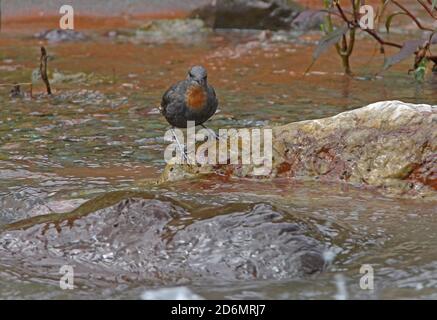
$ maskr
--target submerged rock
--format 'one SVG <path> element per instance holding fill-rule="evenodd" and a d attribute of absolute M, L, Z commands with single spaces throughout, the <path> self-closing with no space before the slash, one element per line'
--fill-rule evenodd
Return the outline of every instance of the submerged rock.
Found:
<path fill-rule="evenodd" d="M 372 104 L 362 108 L 342 113 L 334 117 L 293 123 L 273 128 L 273 168 L 268 177 L 287 177 L 291 179 L 315 179 L 350 183 L 362 186 L 378 187 L 382 190 L 405 194 L 436 197 L 437 187 L 437 106 L 408 104 L 398 101 L 387 101 Z M 202 174 L 211 174 L 232 175 L 242 177 L 254 177 L 255 165 L 206 165 L 200 166 L 168 165 L 161 177 L 161 181 L 177 180 Z"/>
<path fill-rule="evenodd" d="M 81 72 L 73 74 L 65 74 L 56 70 L 56 71 L 53 72 L 52 77 L 50 81 L 50 83 L 78 83 L 85 82 L 91 79 L 93 75 L 89 75 L 85 73 Z"/>
<path fill-rule="evenodd" d="M 309 30 L 316 29 L 320 30 L 321 27 L 324 23 L 326 15 L 326 13 L 319 10 L 306 10 L 301 12 L 300 12 L 298 16 L 293 20 L 292 24 L 296 29 L 305 30 Z"/>
<path fill-rule="evenodd" d="M 283 279 L 304 277 L 321 271 L 326 267 L 323 255 L 325 247 L 321 241 L 328 238 L 306 219 L 266 204 L 238 204 L 215 210 L 214 216 L 202 209 L 194 209 L 170 199 L 141 193 L 117 192 L 92 200 L 70 213 L 41 216 L 7 225 L 0 234 L 0 267 L 10 271 L 59 280 L 59 271 L 62 265 L 74 266 L 75 282 L 80 283 L 80 279 L 97 286 L 100 281 L 109 282 L 150 281 L 154 283 L 175 284 L 208 280 Z"/>
<path fill-rule="evenodd" d="M 46 40 L 50 42 L 58 42 L 73 41 L 77 41 L 86 40 L 87 39 L 86 35 L 80 32 L 72 30 L 52 29 L 35 34 L 35 38 L 41 39 L 42 40 Z"/>
<path fill-rule="evenodd" d="M 216 28 L 255 29 L 267 29 L 272 30 L 291 29 L 293 21 L 302 9 L 292 1 L 284 0 L 220 0 L 195 10 L 191 14 L 192 17 L 198 17 L 204 20 L 209 27 Z"/>
<path fill-rule="evenodd" d="M 185 43 L 191 43 L 203 40 L 203 37 L 208 34 L 209 29 L 205 25 L 203 21 L 199 19 L 162 19 L 149 22 L 137 30 L 136 31 L 136 39 L 145 41 L 158 43 L 170 41 Z"/>

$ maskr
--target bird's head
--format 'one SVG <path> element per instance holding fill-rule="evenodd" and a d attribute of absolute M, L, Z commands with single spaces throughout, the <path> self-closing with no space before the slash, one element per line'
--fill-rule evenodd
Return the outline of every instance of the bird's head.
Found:
<path fill-rule="evenodd" d="M 204 87 L 207 85 L 207 72 L 205 68 L 201 66 L 194 66 L 189 70 L 187 79 L 193 83 L 201 86 Z"/>

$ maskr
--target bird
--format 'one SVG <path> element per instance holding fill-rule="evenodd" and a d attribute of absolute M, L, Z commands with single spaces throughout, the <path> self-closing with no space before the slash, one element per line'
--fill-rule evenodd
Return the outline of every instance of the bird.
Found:
<path fill-rule="evenodd" d="M 172 133 L 181 151 L 186 159 L 186 155 L 174 131 L 174 127 L 181 128 L 187 128 L 187 121 L 194 121 L 195 125 L 199 125 L 212 132 L 215 137 L 218 138 L 216 134 L 203 124 L 212 117 L 215 113 L 219 104 L 214 88 L 208 84 L 208 76 L 207 71 L 203 66 L 197 65 L 190 68 L 186 79 L 178 82 L 171 86 L 163 95 L 160 107 L 160 111 L 167 121 L 172 127 Z"/>

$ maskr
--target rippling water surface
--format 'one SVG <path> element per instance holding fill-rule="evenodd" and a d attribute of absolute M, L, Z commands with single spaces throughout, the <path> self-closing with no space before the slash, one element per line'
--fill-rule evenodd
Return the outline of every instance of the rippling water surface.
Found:
<path fill-rule="evenodd" d="M 108 31 L 116 30 L 120 35 L 144 22 L 134 21 L 127 25 L 86 30 L 92 40 L 71 43 L 45 44 L 52 57 L 48 65 L 62 80 L 53 84 L 55 92 L 52 98 L 44 97 L 41 83 L 34 87 L 33 98 L 10 99 L 6 88 L 0 89 L 0 227 L 13 222 L 55 212 L 69 212 L 86 203 L 79 211 L 84 216 L 49 225 L 34 224 L 23 232 L 11 231 L 0 238 L 0 298 L 139 298 L 145 290 L 182 286 L 205 298 L 266 298 L 270 299 L 317 298 L 437 298 L 437 223 L 435 202 L 385 197 L 375 192 L 344 185 L 330 185 L 312 182 L 258 181 L 213 178 L 162 185 L 151 184 L 163 170 L 164 131 L 169 127 L 155 109 L 163 92 L 174 81 L 183 78 L 189 65 L 201 63 L 206 66 L 220 99 L 220 110 L 210 122 L 211 128 L 271 125 L 329 116 L 377 101 L 390 99 L 436 104 L 435 92 L 437 81 L 431 76 L 423 86 L 417 86 L 406 72 L 408 62 L 370 80 L 382 63 L 370 41 L 364 39 L 359 45 L 352 65 L 359 76 L 351 80 L 339 73 L 339 62 L 332 52 L 321 59 L 307 76 L 302 75 L 309 63 L 316 34 L 292 35 L 286 42 L 279 34 L 270 39 L 257 32 L 217 32 L 200 38 L 184 37 L 161 43 L 131 36 L 107 37 Z M 31 30 L 10 31 L 0 35 L 0 77 L 2 83 L 28 82 L 33 69 L 37 67 L 40 41 L 29 37 L 42 26 L 30 24 Z M 59 265 L 75 265 L 77 278 L 75 291 L 59 290 Z M 360 290 L 360 267 L 369 263 L 375 271 L 375 291 Z"/>

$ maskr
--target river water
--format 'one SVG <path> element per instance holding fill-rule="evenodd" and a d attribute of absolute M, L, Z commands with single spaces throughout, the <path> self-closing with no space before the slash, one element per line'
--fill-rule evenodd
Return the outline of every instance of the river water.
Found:
<path fill-rule="evenodd" d="M 309 64 L 317 33 L 267 36 L 260 32 L 219 31 L 212 33 L 166 39 L 135 36 L 131 31 L 146 23 L 139 19 L 95 19 L 81 19 L 78 24 L 90 39 L 78 42 L 48 43 L 36 39 L 31 35 L 53 25 L 32 20 L 10 22 L 0 33 L 0 83 L 30 82 L 32 71 L 38 67 L 39 47 L 43 42 L 50 55 L 49 68 L 54 78 L 52 99 L 45 97 L 43 84 L 37 82 L 33 88 L 33 98 L 11 99 L 5 86 L 0 89 L 0 226 L 19 220 L 55 212 L 69 212 L 87 201 L 114 191 L 127 190 L 168 197 L 150 208 L 152 222 L 166 226 L 183 225 L 182 229 L 170 229 L 175 242 L 163 244 L 164 233 L 149 238 L 165 248 L 150 253 L 155 268 L 164 268 L 170 262 L 158 259 L 163 250 L 178 267 L 160 276 L 144 275 L 128 282 L 116 280 L 118 272 L 127 272 L 121 264 L 89 259 L 79 252 L 77 289 L 64 291 L 59 288 L 56 275 L 47 259 L 65 259 L 67 244 L 55 242 L 54 247 L 64 252 L 62 258 L 33 243 L 32 234 L 18 235 L 13 241 L 23 251 L 14 257 L 9 240 L 0 241 L 0 298 L 139 298 L 145 290 L 184 286 L 203 298 L 330 299 L 357 298 L 437 298 L 437 223 L 435 202 L 417 199 L 400 199 L 346 185 L 332 185 L 314 182 L 264 181 L 212 178 L 161 185 L 150 185 L 164 169 L 163 151 L 166 146 L 163 135 L 168 126 L 157 110 L 162 94 L 169 85 L 184 77 L 189 66 L 202 63 L 209 71 L 209 80 L 215 87 L 220 100 L 219 111 L 209 124 L 212 129 L 280 124 L 330 116 L 378 101 L 395 99 L 407 102 L 436 104 L 437 77 L 430 75 L 424 84 L 418 86 L 407 72 L 410 60 L 376 77 L 383 62 L 372 42 L 366 38 L 359 42 L 352 63 L 355 79 L 341 75 L 340 63 L 332 50 L 322 57 L 307 76 L 302 74 Z M 374 290 L 360 289 L 360 267 L 370 265 L 374 272 Z M 184 257 L 185 244 L 203 242 L 196 252 Z M 183 201 L 176 216 L 166 209 L 171 201 Z M 318 257 L 304 265 L 305 260 L 294 261 L 292 257 L 313 254 Z M 251 257 L 242 269 L 235 266 L 241 257 Z M 161 211 L 173 216 L 164 221 L 156 213 Z M 142 258 L 134 260 L 134 270 L 141 269 Z M 208 264 L 210 259 L 219 261 L 217 270 Z M 394 34 L 400 41 L 410 34 Z M 77 250 L 97 249 L 94 244 Z M 175 270 L 190 269 L 179 276 Z M 28 93 L 28 85 L 22 85 L 22 90 Z M 217 250 L 218 243 L 227 250 Z M 99 281 L 89 281 L 88 274 Z M 112 221 L 110 209 L 106 219 Z"/>

